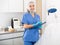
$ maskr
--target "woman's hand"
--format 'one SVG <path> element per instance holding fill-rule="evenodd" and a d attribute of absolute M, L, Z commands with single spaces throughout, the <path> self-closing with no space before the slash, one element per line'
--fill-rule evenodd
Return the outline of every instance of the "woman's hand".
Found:
<path fill-rule="evenodd" d="M 38 22 L 35 24 L 33 24 L 33 27 L 41 26 L 42 24 L 42 22 Z"/>
<path fill-rule="evenodd" d="M 32 25 L 25 24 L 24 23 L 23 28 L 32 28 L 34 26 Z"/>
<path fill-rule="evenodd" d="M 25 28 L 30 28 L 37 27 L 42 28 L 42 22 L 38 22 L 35 24 L 29 24 L 31 25 L 25 24 L 22 26 Z"/>

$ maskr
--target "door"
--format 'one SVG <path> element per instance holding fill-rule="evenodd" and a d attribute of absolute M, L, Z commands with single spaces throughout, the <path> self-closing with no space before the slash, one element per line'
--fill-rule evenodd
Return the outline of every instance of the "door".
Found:
<path fill-rule="evenodd" d="M 0 12 L 8 12 L 8 0 L 0 0 Z"/>
<path fill-rule="evenodd" d="M 9 12 L 23 12 L 23 0 L 9 0 Z"/>
<path fill-rule="evenodd" d="M 17 38 L 13 40 L 14 44 L 15 45 L 23 45 L 23 39 L 21 38 Z"/>
<path fill-rule="evenodd" d="M 6 40 L 0 41 L 0 45 L 13 45 L 13 40 L 11 38 L 10 40 Z"/>

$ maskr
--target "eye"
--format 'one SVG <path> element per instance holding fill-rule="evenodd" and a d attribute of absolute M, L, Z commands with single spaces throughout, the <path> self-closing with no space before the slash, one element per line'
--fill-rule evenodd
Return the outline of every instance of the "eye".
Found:
<path fill-rule="evenodd" d="M 34 7 L 34 5 L 30 5 L 29 7 Z"/>
<path fill-rule="evenodd" d="M 33 5 L 32 5 L 33 7 L 35 6 Z"/>
<path fill-rule="evenodd" d="M 28 7 L 33 7 L 31 5 Z"/>

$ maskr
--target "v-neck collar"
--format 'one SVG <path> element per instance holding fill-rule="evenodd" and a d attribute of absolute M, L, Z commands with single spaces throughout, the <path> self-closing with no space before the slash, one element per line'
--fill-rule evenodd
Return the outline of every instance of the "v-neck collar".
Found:
<path fill-rule="evenodd" d="M 31 17 L 34 19 L 35 17 L 35 12 L 34 14 L 34 18 L 30 12 Z"/>

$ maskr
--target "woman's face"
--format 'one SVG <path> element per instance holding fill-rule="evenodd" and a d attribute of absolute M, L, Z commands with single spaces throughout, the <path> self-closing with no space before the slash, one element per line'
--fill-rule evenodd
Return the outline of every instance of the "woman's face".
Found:
<path fill-rule="evenodd" d="M 29 7 L 30 11 L 34 11 L 35 9 L 35 5 L 32 3 L 30 3 Z"/>

